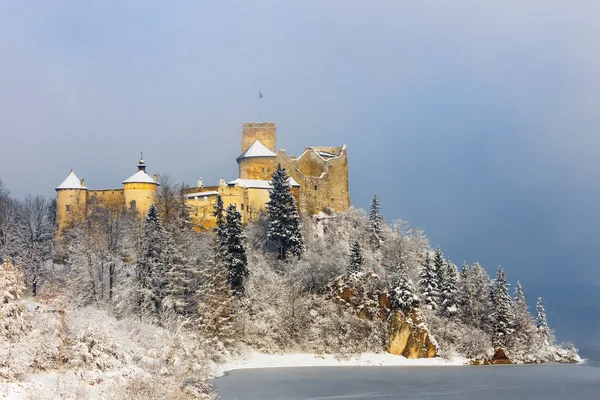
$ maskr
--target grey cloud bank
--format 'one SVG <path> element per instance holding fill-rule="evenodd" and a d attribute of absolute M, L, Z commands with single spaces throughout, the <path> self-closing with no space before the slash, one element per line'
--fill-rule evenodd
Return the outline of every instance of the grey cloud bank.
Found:
<path fill-rule="evenodd" d="M 236 176 L 242 121 L 258 119 L 277 121 L 279 146 L 296 155 L 307 145 L 349 145 L 351 201 L 363 208 L 376 190 L 389 220 L 402 217 L 425 229 L 433 245 L 439 245 L 454 262 L 479 261 L 492 271 L 501 263 L 512 283 L 520 278 L 531 301 L 540 294 L 546 298 L 550 321 L 565 338 L 585 343 L 588 333 L 600 334 L 599 271 L 597 257 L 600 192 L 599 148 L 600 59 L 595 39 L 600 36 L 600 3 L 594 1 L 452 2 L 269 1 L 204 3 L 193 1 L 86 1 L 0 1 L 0 177 L 15 196 L 38 193 L 50 196 L 72 167 L 90 188 L 116 187 L 133 172 L 139 152 L 143 150 L 151 172 L 163 172 L 191 183 L 200 175 L 208 183 Z M 266 96 L 259 103 L 258 89 Z"/>

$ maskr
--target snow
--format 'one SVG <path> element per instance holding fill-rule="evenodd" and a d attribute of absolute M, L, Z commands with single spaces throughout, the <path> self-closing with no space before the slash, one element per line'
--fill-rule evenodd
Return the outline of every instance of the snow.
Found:
<path fill-rule="evenodd" d="M 56 187 L 57 191 L 59 189 L 87 189 L 86 187 L 82 185 L 80 180 L 75 174 L 72 170 L 68 175 L 66 179 L 58 186 Z"/>
<path fill-rule="evenodd" d="M 154 179 L 144 172 L 145 171 L 140 170 L 133 175 L 129 178 L 127 180 L 123 181 L 123 184 L 128 183 L 149 183 L 158 184 L 158 183 L 154 181 Z"/>
<path fill-rule="evenodd" d="M 206 191 L 204 192 L 199 192 L 188 194 L 186 196 L 188 199 L 196 197 L 210 196 L 214 195 L 218 195 L 220 193 L 217 191 Z"/>
<path fill-rule="evenodd" d="M 276 368 L 299 367 L 321 367 L 344 366 L 456 366 L 467 365 L 468 359 L 461 357 L 457 357 L 449 360 L 438 358 L 409 359 L 388 353 L 365 353 L 345 358 L 339 358 L 334 355 L 328 354 L 320 355 L 305 353 L 277 354 L 267 354 L 256 352 L 251 352 L 248 357 L 231 361 L 223 364 L 219 364 L 215 366 L 215 372 L 217 376 L 221 376 L 225 372 L 242 369 Z"/>
<path fill-rule="evenodd" d="M 240 159 L 254 157 L 274 157 L 277 155 L 261 143 L 260 141 L 256 140 L 250 147 L 239 156 L 237 160 L 239 161 Z"/>
<path fill-rule="evenodd" d="M 236 185 L 241 187 L 250 188 L 272 189 L 271 182 L 266 180 L 256 180 L 236 178 L 235 180 L 228 182 L 228 185 Z M 300 187 L 300 184 L 292 178 L 289 178 L 289 183 L 290 181 L 291 186 Z"/>

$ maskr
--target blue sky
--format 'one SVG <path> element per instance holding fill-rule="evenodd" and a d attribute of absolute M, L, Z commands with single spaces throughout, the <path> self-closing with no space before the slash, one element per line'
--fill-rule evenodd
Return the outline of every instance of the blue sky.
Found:
<path fill-rule="evenodd" d="M 374 191 L 378 193 L 387 219 L 403 218 L 425 230 L 434 246 L 438 244 L 454 262 L 479 261 L 492 271 L 502 264 L 513 284 L 520 278 L 531 301 L 542 294 L 561 338 L 576 338 L 580 323 L 600 334 L 598 243 L 600 218 L 600 149 L 600 59 L 596 43 L 600 33 L 600 4 L 596 1 L 416 1 L 178 1 L 20 1 L 0 0 L 0 177 L 17 197 L 29 193 L 51 195 L 72 167 L 90 188 L 116 187 L 134 171 L 139 152 L 143 150 L 150 172 L 162 172 L 191 183 L 200 175 L 207 184 L 236 176 L 242 122 L 256 119 L 276 121 L 279 147 L 298 155 L 305 146 L 348 144 L 351 197 L 354 205 L 365 208 Z M 586 318 L 572 311 L 571 303 L 586 307 Z M 265 95 L 259 103 L 258 89 Z"/>

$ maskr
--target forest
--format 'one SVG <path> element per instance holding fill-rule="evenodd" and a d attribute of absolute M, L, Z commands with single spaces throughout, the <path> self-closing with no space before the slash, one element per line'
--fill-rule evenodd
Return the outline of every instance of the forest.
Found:
<path fill-rule="evenodd" d="M 127 210 L 111 210 L 91 203 L 85 221 L 78 221 L 57 237 L 55 218 L 55 202 L 39 196 L 14 199 L 0 181 L 0 329 L 0 379 L 11 381 L 25 380 L 28 374 L 55 371 L 56 376 L 74 376 L 105 391 L 105 398 L 124 399 L 161 398 L 166 391 L 191 397 L 215 398 L 208 381 L 212 366 L 254 351 L 283 354 L 297 352 L 346 356 L 358 353 L 381 353 L 390 347 L 390 316 L 419 314 L 436 350 L 436 357 L 462 357 L 479 362 L 493 358 L 500 348 L 514 363 L 570 361 L 578 357 L 573 344 L 557 344 L 546 318 L 542 298 L 529 305 L 524 288 L 517 280 L 513 290 L 502 267 L 492 273 L 477 263 L 464 263 L 459 267 L 445 256 L 439 246 L 433 247 L 423 231 L 400 219 L 386 223 L 379 199 L 374 195 L 368 211 L 352 208 L 344 213 L 326 209 L 314 216 L 298 214 L 285 169 L 278 168 L 272 178 L 273 187 L 265 213 L 245 227 L 235 206 L 224 207 L 221 200 L 214 207 L 217 229 L 198 233 L 192 226 L 182 192 L 183 186 L 162 174 L 157 203 L 143 216 Z M 353 293 L 351 302 L 344 293 Z"/>

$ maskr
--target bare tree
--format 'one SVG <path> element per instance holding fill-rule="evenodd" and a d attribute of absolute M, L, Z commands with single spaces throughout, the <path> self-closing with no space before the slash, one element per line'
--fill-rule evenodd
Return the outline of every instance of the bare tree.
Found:
<path fill-rule="evenodd" d="M 28 195 L 24 201 L 16 203 L 15 224 L 15 230 L 13 235 L 11 252 L 14 252 L 16 260 L 22 264 L 25 269 L 27 277 L 27 282 L 31 285 L 33 297 L 37 295 L 39 280 L 43 271 L 43 265 L 52 259 L 52 245 L 55 231 L 52 221 L 50 202 L 42 196 L 34 196 Z"/>

